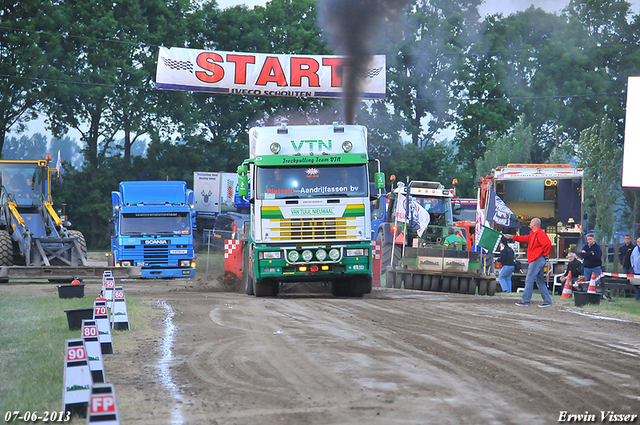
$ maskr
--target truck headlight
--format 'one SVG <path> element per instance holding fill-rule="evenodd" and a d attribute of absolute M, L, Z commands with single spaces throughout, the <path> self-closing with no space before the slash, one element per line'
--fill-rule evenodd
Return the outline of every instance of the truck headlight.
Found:
<path fill-rule="evenodd" d="M 281 259 L 282 255 L 281 251 L 270 251 L 266 252 L 259 252 L 259 259 Z"/>
<path fill-rule="evenodd" d="M 318 249 L 316 252 L 316 257 L 319 261 L 323 261 L 326 259 L 327 253 L 324 249 Z"/>
<path fill-rule="evenodd" d="M 128 267 L 132 266 L 132 262 L 127 260 L 128 261 L 121 261 L 120 263 L 122 267 Z"/>
<path fill-rule="evenodd" d="M 185 260 L 180 260 L 179 263 L 180 267 L 190 267 L 191 265 L 191 260 L 187 260 L 189 259 Z"/>
<path fill-rule="evenodd" d="M 335 261 L 336 260 L 340 257 L 340 252 L 339 250 L 334 248 L 329 251 L 329 257 L 330 259 Z"/>
<path fill-rule="evenodd" d="M 368 249 L 358 248 L 360 249 L 347 249 L 346 252 L 346 256 L 352 257 L 355 256 L 367 256 L 368 254 Z"/>
<path fill-rule="evenodd" d="M 291 251 L 289 251 L 288 256 L 289 261 L 293 263 L 298 261 L 299 257 L 299 253 L 297 251 L 293 250 Z"/>
<path fill-rule="evenodd" d="M 303 259 L 306 261 L 310 261 L 313 257 L 313 253 L 309 250 L 304 250 L 302 254 Z"/>

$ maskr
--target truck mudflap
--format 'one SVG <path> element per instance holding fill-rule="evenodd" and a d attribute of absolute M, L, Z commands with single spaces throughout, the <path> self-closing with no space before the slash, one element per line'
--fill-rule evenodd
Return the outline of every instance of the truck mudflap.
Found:
<path fill-rule="evenodd" d="M 93 278 L 100 279 L 105 271 L 109 270 L 115 278 L 125 278 L 134 279 L 142 277 L 141 267 L 119 267 L 97 266 L 31 266 L 2 266 L 0 269 L 0 281 L 5 282 L 11 279 L 54 279 Z"/>

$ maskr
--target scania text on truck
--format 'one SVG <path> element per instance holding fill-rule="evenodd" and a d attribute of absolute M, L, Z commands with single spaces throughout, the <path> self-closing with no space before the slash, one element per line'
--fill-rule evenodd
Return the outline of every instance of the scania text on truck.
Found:
<path fill-rule="evenodd" d="M 144 278 L 195 277 L 195 265 L 193 245 L 193 229 L 195 225 L 194 192 L 188 188 L 184 181 L 127 181 L 119 183 L 119 191 L 112 191 L 113 214 L 110 264 L 116 266 L 140 266 Z"/>
<path fill-rule="evenodd" d="M 358 125 L 334 125 L 255 127 L 249 131 L 250 157 L 239 168 L 238 188 L 240 196 L 248 196 L 249 174 L 251 178 L 251 228 L 249 240 L 244 249 L 245 290 L 247 294 L 259 296 L 277 296 L 280 284 L 310 281 L 319 282 L 331 282 L 333 294 L 339 296 L 360 296 L 371 291 L 372 279 L 370 196 L 366 128 Z M 378 162 L 378 171 L 375 175 L 376 187 L 384 187 L 384 176 L 380 171 Z"/>

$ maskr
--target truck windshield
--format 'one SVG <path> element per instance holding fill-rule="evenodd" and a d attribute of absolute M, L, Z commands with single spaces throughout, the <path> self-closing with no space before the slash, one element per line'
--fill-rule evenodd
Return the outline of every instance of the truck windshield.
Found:
<path fill-rule="evenodd" d="M 368 182 L 366 165 L 355 165 L 353 166 L 327 166 L 296 168 L 261 167 L 257 168 L 256 183 L 257 188 L 256 193 L 258 199 L 280 199 L 326 197 L 363 197 L 368 195 Z"/>
<path fill-rule="evenodd" d="M 1 179 L 3 190 L 13 195 L 18 206 L 37 206 L 39 196 L 45 193 L 46 176 L 47 168 L 40 167 L 33 163 L 0 163 Z"/>
<path fill-rule="evenodd" d="M 451 225 L 453 220 L 450 205 L 450 198 L 420 197 L 413 196 L 412 199 L 425 208 L 430 213 L 430 225 L 446 226 Z"/>
<path fill-rule="evenodd" d="M 191 225 L 188 213 L 177 213 L 124 213 L 121 218 L 120 227 L 121 234 L 127 236 L 144 236 L 162 234 L 171 235 L 190 234 Z"/>

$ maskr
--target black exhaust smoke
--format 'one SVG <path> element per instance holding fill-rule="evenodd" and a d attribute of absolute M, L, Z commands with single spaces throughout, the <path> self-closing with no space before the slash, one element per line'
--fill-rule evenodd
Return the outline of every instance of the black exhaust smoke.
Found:
<path fill-rule="evenodd" d="M 408 4 L 410 0 L 319 0 L 318 5 L 320 27 L 324 30 L 327 41 L 335 53 L 346 57 L 342 72 L 342 83 L 346 124 L 354 124 L 355 114 L 361 91 L 361 85 L 373 54 L 373 47 L 376 37 L 380 36 L 386 23 L 400 16 L 403 8 Z"/>

